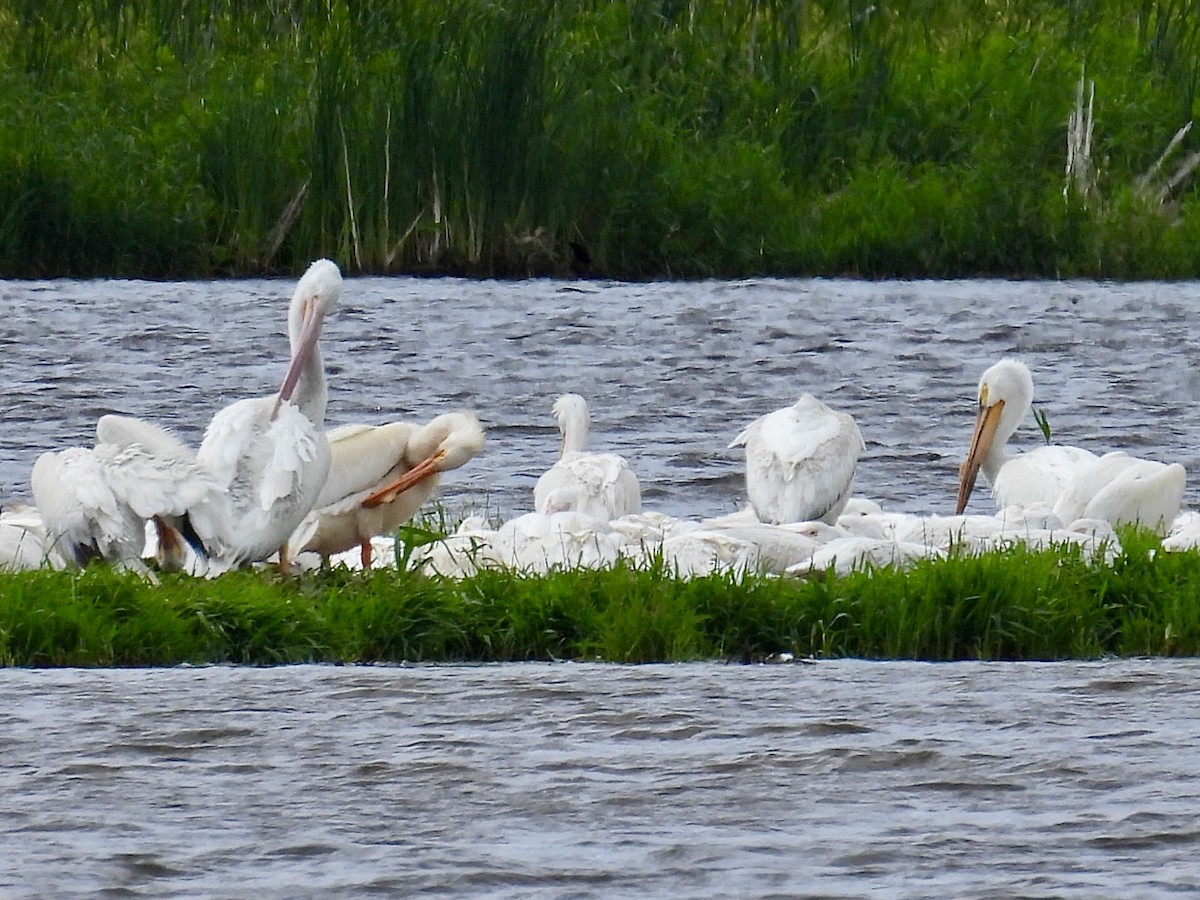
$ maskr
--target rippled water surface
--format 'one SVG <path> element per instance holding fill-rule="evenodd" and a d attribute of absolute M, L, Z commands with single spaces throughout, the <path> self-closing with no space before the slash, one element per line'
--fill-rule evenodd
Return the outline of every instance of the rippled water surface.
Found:
<path fill-rule="evenodd" d="M 509 516 L 530 510 L 535 477 L 552 463 L 559 446 L 549 407 L 558 392 L 582 392 L 593 404 L 593 447 L 626 453 L 642 480 L 645 506 L 676 515 L 708 516 L 738 509 L 743 499 L 741 455 L 727 446 L 745 424 L 809 391 L 856 416 L 868 446 L 856 479 L 857 491 L 899 511 L 950 512 L 956 474 L 973 422 L 975 385 L 984 368 L 1003 354 L 1019 354 L 1033 365 L 1038 393 L 1058 439 L 1100 451 L 1122 448 L 1155 458 L 1182 461 L 1193 475 L 1184 503 L 1193 506 L 1200 467 L 1200 284 L 1115 284 L 1024 282 L 861 282 L 828 280 L 629 284 L 349 278 L 343 303 L 328 322 L 323 341 L 330 380 L 329 424 L 430 417 L 451 407 L 473 407 L 490 430 L 486 451 L 444 482 L 443 495 L 450 509 Z M 106 281 L 0 282 L 0 498 L 29 499 L 28 472 L 40 451 L 90 443 L 96 417 L 108 411 L 132 412 L 172 426 L 194 444 L 214 411 L 238 398 L 277 390 L 287 351 L 284 322 L 293 280 L 254 280 L 199 283 Z M 1028 447 L 1042 439 L 1030 420 L 1017 437 Z M 972 508 L 990 509 L 983 493 Z"/>
<path fill-rule="evenodd" d="M 590 897 L 1151 897 L 1199 891 L 1200 661 L 1135 660 L 1082 663 L 878 663 L 847 661 L 768 666 L 686 665 L 630 667 L 588 664 L 359 668 L 184 668 L 153 670 L 9 670 L 0 672 L 0 787 L 2 791 L 0 894 L 7 896 L 297 897 L 302 896 Z"/>

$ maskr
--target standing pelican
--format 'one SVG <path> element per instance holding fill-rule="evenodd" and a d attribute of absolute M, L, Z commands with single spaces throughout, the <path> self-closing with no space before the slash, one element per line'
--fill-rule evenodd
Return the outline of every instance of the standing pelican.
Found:
<path fill-rule="evenodd" d="M 804 394 L 795 404 L 760 417 L 745 428 L 729 446 L 745 446 L 747 495 L 760 522 L 779 524 L 818 520 L 833 525 L 848 500 L 858 458 L 866 445 L 852 416 L 834 411 L 810 394 Z"/>
<path fill-rule="evenodd" d="M 589 411 L 585 399 L 578 394 L 568 393 L 559 397 L 552 407 L 561 437 L 560 459 L 538 479 L 534 492 L 535 511 L 543 514 L 571 510 L 602 521 L 606 521 L 641 512 L 640 483 L 625 459 L 618 454 L 589 452 L 585 451 L 589 427 Z"/>
<path fill-rule="evenodd" d="M 335 429 L 327 433 L 332 455 L 329 477 L 312 510 L 297 529 L 289 545 L 294 549 L 316 552 L 325 557 L 359 546 L 363 568 L 371 565 L 373 536 L 391 534 L 399 525 L 410 519 L 436 489 L 441 473 L 461 466 L 477 455 L 484 445 L 484 432 L 475 413 L 464 411 L 439 415 L 425 425 L 397 422 L 381 426 L 354 424 Z"/>
<path fill-rule="evenodd" d="M 1103 519 L 1113 524 L 1138 523 L 1162 531 L 1169 527 L 1179 510 L 1186 476 L 1182 466 L 1138 459 L 1119 451 L 1099 458 L 1086 449 L 1059 445 L 1044 446 L 1030 452 L 1009 456 L 1004 446 L 1031 408 L 1034 382 L 1026 364 L 1006 357 L 984 372 L 978 386 L 978 413 L 968 452 L 960 470 L 956 514 L 964 511 L 981 469 L 992 487 L 992 493 L 999 507 L 1047 504 L 1066 526 L 1081 518 Z"/>
<path fill-rule="evenodd" d="M 196 458 L 228 492 L 232 525 L 223 543 L 224 562 L 234 565 L 262 560 L 279 550 L 281 570 L 288 568 L 286 545 L 289 537 L 314 504 L 324 484 L 330 466 L 330 449 L 323 428 L 327 399 L 326 379 L 318 341 L 324 319 L 340 299 L 344 284 L 337 265 L 325 259 L 313 262 L 297 285 L 289 307 L 288 327 L 292 358 L 278 394 L 238 401 L 219 411 L 209 423 Z"/>

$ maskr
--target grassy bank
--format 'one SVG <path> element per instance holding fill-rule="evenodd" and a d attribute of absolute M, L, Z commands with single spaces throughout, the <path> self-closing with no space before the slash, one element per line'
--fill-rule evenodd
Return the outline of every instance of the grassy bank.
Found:
<path fill-rule="evenodd" d="M 1104 0 L 1087 4 L 1024 0 L 995 4 L 917 0 L 731 0 L 727 2 L 532 0 L 527 3 L 306 0 L 253 4 L 0 0 L 0 276 L 97 275 L 191 276 L 297 270 L 315 256 L 330 255 L 350 271 L 606 275 L 626 278 L 809 274 L 881 276 L 1031 275 L 1135 278 L 1196 277 L 1200 219 L 1190 159 L 1199 139 L 1187 133 L 1156 169 L 1173 136 L 1194 117 L 1200 61 L 1200 10 L 1175 0 Z M 1069 123 L 1075 114 L 1078 155 L 1067 177 Z"/>
<path fill-rule="evenodd" d="M 1084 561 L 1074 549 L 1034 552 L 1019 548 L 984 556 L 925 562 L 904 573 L 890 570 L 814 579 L 723 576 L 678 580 L 655 568 L 557 572 L 540 578 L 489 570 L 461 583 L 394 570 L 313 572 L 284 582 L 268 571 L 235 573 L 210 581 L 165 575 L 159 586 L 100 567 L 78 572 L 0 573 L 0 663 L 7 665 L 159 665 L 225 662 L 244 664 L 457 660 L 499 661 L 569 659 L 638 662 L 707 659 L 759 660 L 784 651 L 803 657 L 917 658 L 930 660 L 1087 658 L 1108 655 L 1194 655 L 1200 652 L 1200 553 L 1149 553 L 1156 540 L 1125 533 L 1123 553 L 1108 565 Z"/>

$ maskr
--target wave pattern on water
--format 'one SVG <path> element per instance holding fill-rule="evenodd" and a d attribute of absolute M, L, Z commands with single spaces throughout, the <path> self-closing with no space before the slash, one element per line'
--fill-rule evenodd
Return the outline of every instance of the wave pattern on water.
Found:
<path fill-rule="evenodd" d="M 1197 705 L 1200 661 L 1134 660 L 1085 663 L 874 663 L 849 661 L 749 667 L 708 664 L 633 667 L 577 664 L 347 668 L 331 667 L 9 671 L 0 685 L 1 785 L 6 801 L 0 894 L 193 896 L 399 893 L 454 897 L 783 896 L 1127 897 L 1200 890 L 1196 866 L 1200 722 L 1188 712 Z"/>
<path fill-rule="evenodd" d="M 627 454 L 641 479 L 648 509 L 695 517 L 728 513 L 743 504 L 743 457 L 726 446 L 749 421 L 809 391 L 856 417 L 867 443 L 855 488 L 890 509 L 916 513 L 949 512 L 974 413 L 975 385 L 984 368 L 1002 355 L 1017 354 L 1034 366 L 1038 404 L 1048 412 L 1055 439 L 1101 451 L 1122 448 L 1161 460 L 1182 462 L 1194 476 L 1184 505 L 1191 505 L 1200 468 L 1200 419 L 1193 400 L 1200 387 L 1200 284 L 1045 282 L 880 282 L 804 280 L 629 284 L 549 281 L 495 282 L 453 279 L 353 278 L 322 339 L 332 388 L 328 424 L 431 417 L 451 407 L 474 407 L 491 433 L 487 448 L 467 466 L 446 476 L 442 493 L 451 510 L 509 517 L 531 509 L 535 477 L 551 465 L 559 447 L 549 405 L 563 391 L 581 392 L 593 405 L 593 447 Z M 111 281 L 0 282 L 0 373 L 7 387 L 0 399 L 0 498 L 28 499 L 28 474 L 39 452 L 90 443 L 99 414 L 123 411 L 169 425 L 195 445 L 212 413 L 231 401 L 277 389 L 287 351 L 284 322 L 292 281 L 245 280 L 198 283 Z M 1034 447 L 1041 438 L 1032 420 L 1017 434 L 1021 446 Z"/>

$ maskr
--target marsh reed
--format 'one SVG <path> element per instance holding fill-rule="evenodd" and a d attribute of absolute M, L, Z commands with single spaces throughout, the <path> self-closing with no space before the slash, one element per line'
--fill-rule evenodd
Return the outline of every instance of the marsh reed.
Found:
<path fill-rule="evenodd" d="M 730 3 L 533 0 L 529 3 L 276 0 L 261 4 L 84 1 L 66 5 L 2 0 L 0 21 L 0 275 L 206 275 L 299 269 L 313 257 L 331 255 L 350 270 L 511 275 L 580 273 L 631 278 L 788 274 L 1193 277 L 1198 271 L 1192 177 L 1148 194 L 1136 185 L 1192 115 L 1200 63 L 1200 15 L 1179 0 L 1108 0 L 1090 5 L 1021 0 L 1007 4 L 734 0 Z M 1082 68 L 1096 85 L 1091 153 L 1096 200 L 1064 193 L 1068 124 Z M 1196 151 L 1189 134 L 1179 158 Z"/>

